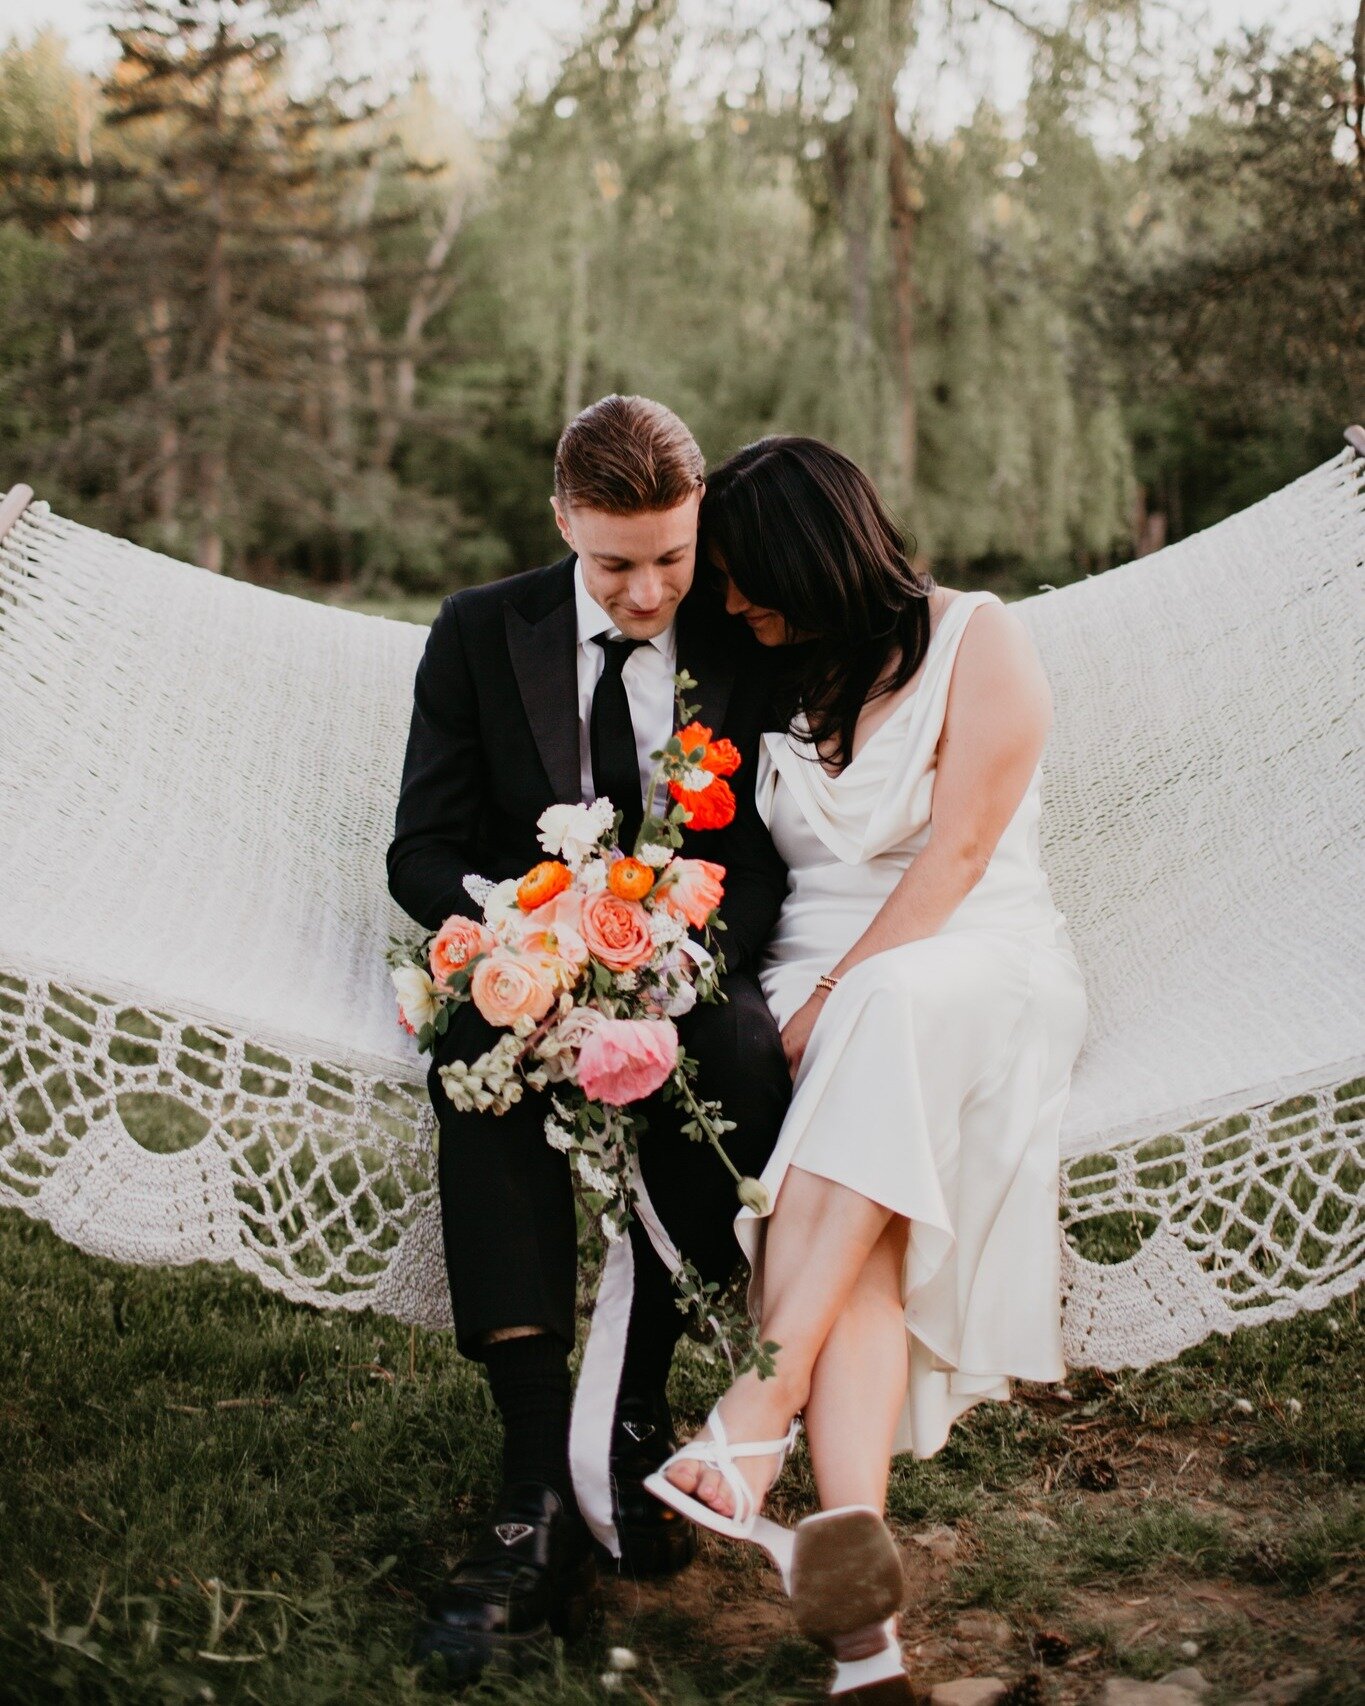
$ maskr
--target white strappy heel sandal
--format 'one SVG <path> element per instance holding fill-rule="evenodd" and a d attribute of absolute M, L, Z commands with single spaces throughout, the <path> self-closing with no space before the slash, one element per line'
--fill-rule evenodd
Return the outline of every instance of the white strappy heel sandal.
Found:
<path fill-rule="evenodd" d="M 848 1706 L 909 1706 L 920 1698 L 905 1672 L 894 1620 L 905 1591 L 901 1554 L 879 1511 L 868 1505 L 851 1505 L 822 1511 L 804 1519 L 795 1529 L 789 1592 L 798 1629 L 837 1661 L 830 1696 Z"/>
<path fill-rule="evenodd" d="M 645 1488 L 660 1500 L 693 1521 L 727 1537 L 755 1542 L 769 1555 L 782 1576 L 784 1588 L 789 1591 L 794 1545 L 792 1531 L 758 1513 L 759 1502 L 736 1467 L 736 1458 L 777 1455 L 779 1460 L 772 1482 L 777 1480 L 801 1429 L 800 1419 L 795 1417 L 782 1440 L 731 1443 L 718 1412 L 714 1407 L 706 1419 L 712 1438 L 691 1440 L 642 1481 Z M 717 1470 L 731 1491 L 736 1509 L 729 1517 L 685 1492 L 668 1480 L 665 1471 L 677 1462 L 694 1460 L 705 1468 Z"/>

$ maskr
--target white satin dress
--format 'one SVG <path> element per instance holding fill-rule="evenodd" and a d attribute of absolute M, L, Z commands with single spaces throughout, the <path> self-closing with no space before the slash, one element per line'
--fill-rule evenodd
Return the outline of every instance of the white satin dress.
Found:
<path fill-rule="evenodd" d="M 1011 1376 L 1046 1382 L 1062 1378 L 1058 1135 L 1087 1018 L 1085 990 L 1063 917 L 1053 903 L 1039 856 L 1040 766 L 978 882 L 935 935 L 875 955 L 846 973 L 824 1003 L 794 1084 L 792 1104 L 762 1179 L 775 1206 L 788 1168 L 794 1164 L 882 1203 L 911 1222 L 901 1287 L 909 1345 L 909 1381 L 893 1449 L 926 1458 L 940 1449 L 956 1417 L 983 1399 L 1009 1400 Z M 895 707 L 837 778 L 784 732 L 765 735 L 756 773 L 758 808 L 789 868 L 789 890 L 760 972 L 761 987 L 780 1025 L 785 1024 L 870 922 L 928 837 L 936 761 L 954 659 L 973 610 L 996 595 L 978 591 L 951 600 L 931 636 L 918 687 Z M 762 1303 L 764 1218 L 742 1208 L 734 1228 L 752 1268 L 748 1302 L 756 1320 Z"/>

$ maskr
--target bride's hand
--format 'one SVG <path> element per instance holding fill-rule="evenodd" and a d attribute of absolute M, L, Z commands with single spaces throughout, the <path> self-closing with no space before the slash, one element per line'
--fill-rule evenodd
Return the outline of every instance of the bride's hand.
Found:
<path fill-rule="evenodd" d="M 792 1078 L 797 1074 L 812 1031 L 817 1020 L 824 1000 L 824 992 L 815 992 L 791 1018 L 781 1032 L 781 1041 Z"/>

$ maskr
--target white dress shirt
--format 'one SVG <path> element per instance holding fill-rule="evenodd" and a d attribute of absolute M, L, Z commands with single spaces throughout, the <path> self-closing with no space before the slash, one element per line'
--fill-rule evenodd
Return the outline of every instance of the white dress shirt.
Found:
<path fill-rule="evenodd" d="M 655 761 L 649 755 L 660 749 L 674 731 L 674 676 L 676 669 L 676 626 L 672 622 L 664 632 L 641 645 L 627 658 L 622 671 L 635 737 L 641 782 L 641 800 L 645 800 Z M 580 561 L 575 560 L 574 577 L 577 624 L 577 673 L 581 786 L 584 804 L 596 798 L 591 769 L 590 724 L 593 694 L 605 664 L 605 653 L 594 637 L 625 638 L 609 616 L 587 593 Z M 668 803 L 666 798 L 656 801 L 656 810 L 662 811 Z"/>

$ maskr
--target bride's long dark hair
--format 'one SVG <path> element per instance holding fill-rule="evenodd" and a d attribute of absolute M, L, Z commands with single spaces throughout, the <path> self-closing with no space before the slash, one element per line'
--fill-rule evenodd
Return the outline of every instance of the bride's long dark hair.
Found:
<path fill-rule="evenodd" d="M 810 733 L 792 729 L 842 770 L 852 758 L 854 730 L 865 702 L 903 688 L 919 667 L 928 644 L 931 576 L 914 568 L 906 540 L 888 514 L 872 482 L 847 456 L 819 440 L 793 435 L 773 435 L 743 448 L 708 475 L 699 521 L 699 564 L 722 564 L 742 594 L 756 606 L 780 613 L 797 642 L 790 647 L 785 716 L 802 710 Z M 895 667 L 886 674 L 889 659 L 899 653 Z"/>

